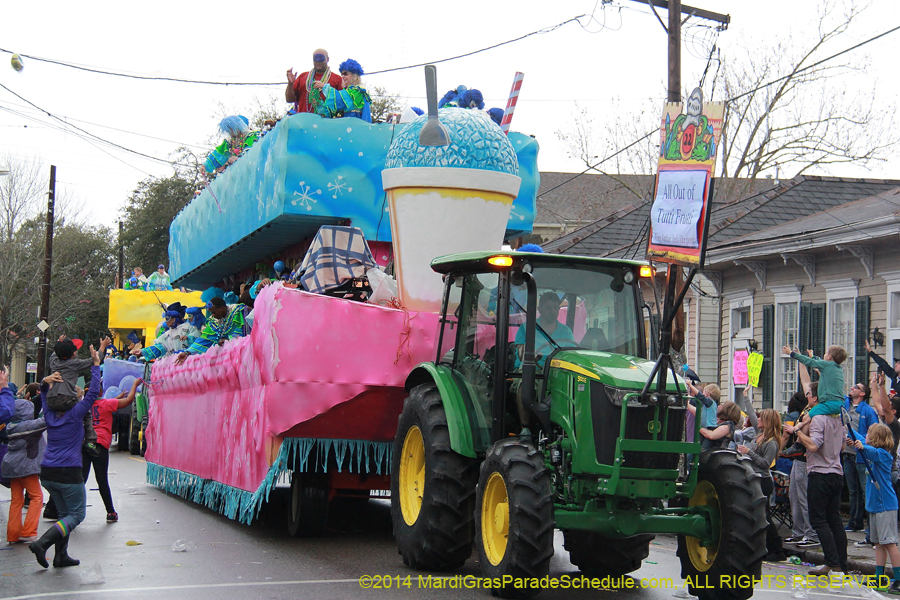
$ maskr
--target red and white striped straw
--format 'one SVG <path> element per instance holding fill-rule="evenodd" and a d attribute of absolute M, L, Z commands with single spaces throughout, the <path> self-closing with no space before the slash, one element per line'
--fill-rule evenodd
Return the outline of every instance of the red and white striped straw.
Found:
<path fill-rule="evenodd" d="M 520 72 L 516 72 L 511 90 L 500 126 L 503 132 L 508 135 L 510 125 L 515 109 L 524 76 L 524 74 Z"/>

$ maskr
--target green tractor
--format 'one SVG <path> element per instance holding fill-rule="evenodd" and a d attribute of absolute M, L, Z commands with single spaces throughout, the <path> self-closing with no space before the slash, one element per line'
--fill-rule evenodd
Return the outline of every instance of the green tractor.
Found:
<path fill-rule="evenodd" d="M 418 570 L 445 571 L 459 568 L 470 557 L 474 541 L 483 576 L 492 580 L 492 593 L 507 598 L 531 597 L 540 590 L 533 585 L 549 573 L 555 528 L 562 529 L 570 560 L 587 576 L 620 576 L 639 569 L 655 533 L 677 534 L 682 573 L 693 593 L 703 598 L 750 598 L 765 552 L 765 501 L 758 476 L 746 460 L 728 449 L 701 454 L 694 432 L 685 433 L 686 394 L 676 375 L 645 358 L 650 340 L 644 332 L 644 303 L 637 283 L 647 263 L 534 253 L 475 252 L 434 259 L 432 268 L 446 277 L 436 361 L 417 366 L 406 379 L 408 392 L 394 441 L 391 496 L 395 539 L 404 564 Z"/>

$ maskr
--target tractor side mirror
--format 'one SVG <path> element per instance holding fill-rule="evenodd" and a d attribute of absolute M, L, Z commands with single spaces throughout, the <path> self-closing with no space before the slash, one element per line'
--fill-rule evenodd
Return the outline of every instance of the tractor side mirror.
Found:
<path fill-rule="evenodd" d="M 510 283 L 515 286 L 522 286 L 525 282 L 524 274 L 521 268 L 517 268 L 510 272 Z"/>

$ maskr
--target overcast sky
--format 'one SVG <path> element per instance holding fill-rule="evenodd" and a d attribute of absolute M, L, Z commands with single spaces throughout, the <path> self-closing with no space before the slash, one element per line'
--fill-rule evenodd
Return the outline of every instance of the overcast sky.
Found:
<path fill-rule="evenodd" d="M 660 109 L 665 96 L 667 36 L 646 4 L 625 0 L 587 0 L 450 3 L 410 2 L 381 3 L 369 2 L 208 2 L 159 0 L 151 3 L 93 2 L 5 2 L 0 28 L 0 49 L 100 70 L 146 76 L 222 82 L 272 82 L 270 86 L 223 86 L 140 80 L 93 73 L 26 58 L 24 71 L 17 73 L 9 66 L 10 54 L 0 51 L 0 82 L 23 100 L 0 88 L 0 155 L 34 156 L 57 167 L 58 188 L 84 204 L 85 214 L 98 223 L 113 225 L 119 208 L 139 181 L 149 176 L 169 176 L 173 171 L 167 164 L 93 141 L 49 117 L 26 102 L 92 134 L 138 153 L 164 160 L 180 144 L 205 154 L 204 141 L 216 132 L 218 102 L 236 112 L 250 112 L 255 97 L 283 99 L 285 72 L 291 66 L 299 73 L 311 68 L 311 52 L 320 45 L 329 51 L 333 70 L 348 56 L 359 61 L 368 73 L 457 56 L 555 26 L 579 15 L 594 13 L 594 21 L 571 22 L 551 31 L 437 66 L 440 93 L 461 84 L 482 90 L 488 107 L 504 107 L 515 70 L 526 74 L 512 129 L 534 135 L 541 145 L 540 170 L 581 172 L 583 164 L 566 156 L 566 146 L 553 133 L 573 120 L 576 101 L 598 121 L 609 120 L 612 108 L 658 97 Z M 683 87 L 695 86 L 704 68 L 710 40 L 716 40 L 725 57 L 739 54 L 750 43 L 762 53 L 777 37 L 801 37 L 815 27 L 817 0 L 693 0 L 687 4 L 731 15 L 733 24 L 720 35 L 702 27 L 688 28 L 683 51 Z M 855 61 L 870 56 L 867 78 L 848 81 L 848 87 L 876 88 L 878 97 L 891 102 L 900 95 L 896 64 L 900 31 L 851 54 Z M 900 2 L 873 0 L 869 9 L 833 49 L 840 50 L 900 24 Z M 364 82 L 402 95 L 412 105 L 425 107 L 423 69 L 419 67 L 364 77 Z M 900 178 L 900 159 L 873 170 L 843 168 L 835 175 Z"/>

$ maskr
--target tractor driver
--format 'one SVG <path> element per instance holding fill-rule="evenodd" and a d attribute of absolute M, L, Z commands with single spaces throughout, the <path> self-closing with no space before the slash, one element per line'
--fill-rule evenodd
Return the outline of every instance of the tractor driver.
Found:
<path fill-rule="evenodd" d="M 577 346 L 572 330 L 558 320 L 561 305 L 561 301 L 558 294 L 554 292 L 546 292 L 540 296 L 538 304 L 539 316 L 537 320 L 535 331 L 535 356 L 537 371 L 542 372 L 546 357 L 558 346 L 567 347 Z M 517 378 L 513 380 L 510 390 L 511 396 L 515 398 L 517 410 L 522 427 L 520 435 L 527 438 L 532 435 L 528 428 L 531 418 L 528 410 L 524 407 L 522 398 L 521 389 L 522 380 Z M 517 349 L 515 369 L 521 371 L 524 352 L 525 336 L 525 322 L 519 326 L 515 338 L 515 344 Z"/>
<path fill-rule="evenodd" d="M 535 353 L 536 365 L 539 372 L 543 369 L 545 359 L 557 346 L 568 347 L 576 346 L 572 330 L 558 320 L 561 304 L 561 300 L 556 292 L 546 292 L 540 296 L 538 304 L 539 315 L 535 332 Z M 515 338 L 515 343 L 517 350 L 517 355 L 515 368 L 520 371 L 524 354 L 525 334 L 525 323 L 519 326 Z"/>

